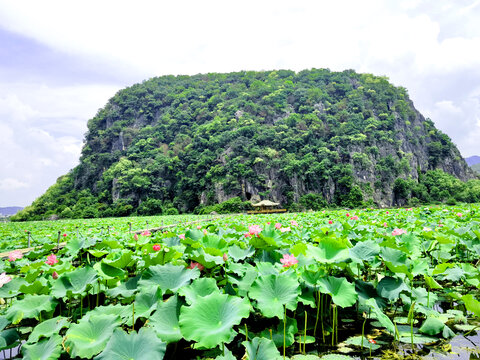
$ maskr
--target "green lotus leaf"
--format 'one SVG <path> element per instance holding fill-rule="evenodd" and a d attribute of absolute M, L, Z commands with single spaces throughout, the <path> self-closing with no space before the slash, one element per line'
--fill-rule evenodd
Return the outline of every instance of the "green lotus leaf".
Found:
<path fill-rule="evenodd" d="M 18 333 L 17 329 L 12 328 L 10 329 L 4 330 L 0 332 L 0 350 L 9 349 L 18 346 L 20 338 L 20 334 Z"/>
<path fill-rule="evenodd" d="M 208 269 L 210 269 L 216 267 L 217 265 L 221 265 L 225 263 L 224 259 L 223 258 L 223 254 L 221 255 L 216 255 L 216 256 L 206 253 L 204 249 L 200 247 L 200 249 L 193 251 L 191 255 L 190 256 L 190 260 L 196 262 L 200 263 Z"/>
<path fill-rule="evenodd" d="M 135 303 L 135 312 L 136 318 L 140 317 L 144 317 L 148 318 L 151 314 L 156 308 L 158 301 L 162 299 L 162 292 L 158 287 L 154 288 L 147 289 L 149 288 L 144 288 L 136 295 L 134 305 Z"/>
<path fill-rule="evenodd" d="M 346 355 L 336 354 L 328 354 L 323 356 L 319 359 L 324 360 L 354 360 L 354 358 L 350 356 Z"/>
<path fill-rule="evenodd" d="M 408 287 L 403 281 L 402 279 L 398 278 L 388 277 L 384 277 L 377 286 L 377 291 L 381 296 L 390 300 L 390 301 L 394 301 L 398 299 L 401 292 L 404 291 L 408 291 Z"/>
<path fill-rule="evenodd" d="M 43 311 L 49 312 L 54 310 L 58 302 L 52 298 L 48 295 L 29 295 L 24 296 L 24 299 L 16 301 L 8 308 L 5 316 L 9 320 L 14 324 L 18 324 L 22 319 L 30 318 L 34 318 L 38 319 L 40 313 Z"/>
<path fill-rule="evenodd" d="M 78 268 L 74 271 L 62 274 L 55 282 L 52 288 L 51 293 L 54 297 L 58 298 L 62 298 L 68 295 L 76 295 L 84 293 L 86 290 L 88 285 L 96 284 L 97 276 L 97 272 L 93 268 L 89 267 L 82 268 Z"/>
<path fill-rule="evenodd" d="M 290 360 L 319 360 L 322 359 L 318 356 L 316 355 L 306 354 L 308 355 L 298 354 L 290 358 Z"/>
<path fill-rule="evenodd" d="M 408 259 L 406 253 L 400 250 L 388 247 L 382 247 L 380 255 L 384 259 L 385 263 L 390 270 L 395 273 L 403 273 L 407 274 L 410 272 L 408 267 L 410 263 Z"/>
<path fill-rule="evenodd" d="M 109 304 L 111 305 L 101 306 L 95 307 L 93 310 L 89 311 L 82 317 L 81 321 L 86 321 L 90 319 L 90 318 L 94 318 L 98 316 L 107 315 L 114 316 L 118 325 L 125 324 L 131 327 L 133 314 L 132 304 L 127 305 L 115 304 L 116 305 Z"/>
<path fill-rule="evenodd" d="M 369 349 L 373 351 L 374 351 L 380 348 L 381 346 L 377 344 L 369 342 L 369 341 L 370 340 L 363 336 L 352 336 L 354 337 L 349 337 L 345 342 L 346 344 L 351 345 L 357 346 L 362 348 Z"/>
<path fill-rule="evenodd" d="M 466 309 L 474 314 L 476 315 L 474 316 L 480 317 L 480 302 L 473 297 L 473 295 L 469 294 L 465 295 L 461 298 L 465 304 Z"/>
<path fill-rule="evenodd" d="M 95 257 L 99 258 L 100 257 L 105 256 L 103 255 L 109 254 L 109 251 L 103 250 L 93 249 L 89 249 L 88 252 Z"/>
<path fill-rule="evenodd" d="M 69 327 L 69 323 L 67 319 L 63 317 L 60 316 L 44 321 L 38 324 L 33 330 L 29 337 L 27 342 L 30 344 L 36 343 L 43 337 L 49 338 L 52 334 L 59 334 L 60 330 L 66 327 Z"/>
<path fill-rule="evenodd" d="M 22 349 L 23 359 L 34 360 L 54 360 L 59 358 L 62 352 L 62 337 L 57 334 L 50 334 L 47 339 L 44 339 L 38 342 L 29 344 L 23 344 Z"/>
<path fill-rule="evenodd" d="M 246 271 L 244 275 L 238 278 L 233 276 L 228 275 L 228 281 L 238 287 L 238 295 L 241 296 L 246 296 L 252 285 L 257 278 L 258 274 L 258 272 L 253 268 L 251 268 Z"/>
<path fill-rule="evenodd" d="M 121 251 L 116 251 L 111 253 L 105 258 L 102 261 L 109 265 L 117 268 L 122 269 L 126 268 L 132 261 L 132 256 L 133 254 L 131 250 L 122 249 Z"/>
<path fill-rule="evenodd" d="M 166 350 L 166 344 L 157 337 L 152 329 L 143 327 L 138 332 L 133 332 L 129 334 L 120 329 L 116 329 L 111 337 L 102 353 L 95 357 L 95 360 L 129 360 L 133 359 L 138 360 L 163 360 Z"/>
<path fill-rule="evenodd" d="M 228 252 L 229 257 L 230 257 L 235 261 L 243 260 L 248 257 L 250 257 L 255 254 L 255 249 L 251 247 L 246 247 L 248 248 L 244 249 L 236 245 L 232 245 L 234 246 L 229 247 Z"/>
<path fill-rule="evenodd" d="M 76 256 L 80 250 L 88 248 L 96 244 L 96 240 L 92 238 L 76 237 L 71 238 L 73 239 L 69 239 L 65 247 L 66 251 L 69 256 Z"/>
<path fill-rule="evenodd" d="M 105 347 L 112 335 L 114 330 L 118 325 L 118 317 L 113 315 L 101 315 L 92 317 L 87 320 L 84 319 L 80 320 L 78 324 L 72 324 L 66 334 L 65 339 L 65 347 L 70 355 L 74 357 L 90 358 L 104 350 Z"/>
<path fill-rule="evenodd" d="M 180 307 L 182 306 L 182 302 L 178 298 L 176 294 L 164 302 L 157 302 L 157 309 L 153 315 L 149 319 L 151 325 L 159 338 L 168 343 L 179 341 L 182 337 L 179 324 Z"/>
<path fill-rule="evenodd" d="M 118 286 L 114 288 L 106 290 L 109 297 L 116 297 L 121 296 L 125 298 L 127 298 L 133 296 L 137 290 L 138 281 L 140 280 L 140 275 L 135 276 L 129 279 L 125 282 L 123 282 Z"/>
<path fill-rule="evenodd" d="M 159 286 L 162 291 L 170 290 L 175 291 L 184 286 L 200 276 L 200 272 L 198 268 L 192 269 L 187 269 L 182 266 L 178 266 L 170 264 L 160 265 L 153 266 L 144 271 L 138 285 L 140 287 L 154 287 Z"/>
<path fill-rule="evenodd" d="M 426 284 L 429 289 L 443 289 L 443 287 L 432 277 L 425 275 L 424 274 L 425 282 Z"/>
<path fill-rule="evenodd" d="M 356 301 L 358 296 L 355 290 L 355 284 L 350 282 L 345 278 L 339 278 L 328 276 L 330 277 L 323 278 L 319 280 L 320 290 L 323 293 L 330 294 L 334 303 L 339 306 L 344 307 L 348 307 L 353 305 Z"/>
<path fill-rule="evenodd" d="M 165 246 L 163 246 L 161 250 L 153 253 L 149 252 L 142 257 L 145 262 L 145 267 L 149 267 L 157 265 L 163 265 L 181 257 L 182 253 L 179 252 L 174 249 L 167 249 L 170 251 L 165 251 Z M 153 245 L 149 244 L 144 247 L 148 248 L 148 251 L 152 251 L 152 246 Z"/>
<path fill-rule="evenodd" d="M 283 346 L 284 336 L 284 326 L 283 321 L 280 321 L 276 328 L 277 329 L 265 329 L 260 333 L 261 337 L 269 339 L 270 337 L 270 330 L 272 330 L 272 339 L 276 346 L 279 347 Z M 295 335 L 298 331 L 297 322 L 294 318 L 287 317 L 285 329 L 285 343 L 287 347 L 293 345 L 295 341 Z"/>
<path fill-rule="evenodd" d="M 346 239 L 342 239 L 331 237 L 326 237 L 318 240 L 318 246 L 308 245 L 308 253 L 317 261 L 323 263 L 339 263 L 344 261 L 350 258 L 348 241 Z"/>
<path fill-rule="evenodd" d="M 215 279 L 211 278 L 198 278 L 200 279 L 195 279 L 192 283 L 179 289 L 178 293 L 185 297 L 186 302 L 190 305 L 199 297 L 203 297 L 210 294 L 214 292 L 218 292 L 219 290 Z"/>
<path fill-rule="evenodd" d="M 233 326 L 239 324 L 243 318 L 248 317 L 251 310 L 251 306 L 248 299 L 231 296 L 216 292 L 201 298 L 199 298 L 189 307 L 185 306 L 181 308 L 179 324 L 182 333 L 186 339 L 196 341 L 198 345 L 207 348 L 212 348 L 222 343 L 228 342 L 234 333 Z"/>
<path fill-rule="evenodd" d="M 383 312 L 379 307 L 377 303 L 374 298 L 368 299 L 365 303 L 371 307 L 375 316 L 382 326 L 386 328 L 390 333 L 395 334 L 396 334 L 396 331 L 395 326 L 391 320 Z"/>
<path fill-rule="evenodd" d="M 428 344 L 437 342 L 440 340 L 437 338 L 423 335 L 419 334 L 413 334 L 413 342 L 415 344 Z M 399 341 L 403 343 L 412 343 L 412 335 L 407 335 L 409 336 L 401 336 L 399 337 Z"/>
<path fill-rule="evenodd" d="M 386 307 L 386 301 L 384 298 L 380 297 L 378 293 L 373 284 L 369 282 L 365 282 L 361 280 L 356 280 L 355 283 L 355 289 L 358 295 L 359 300 L 361 301 L 365 301 L 371 298 L 372 298 L 376 301 L 378 306 L 382 308 Z"/>
<path fill-rule="evenodd" d="M 121 269 L 104 262 L 104 259 L 99 262 L 95 263 L 93 267 L 102 278 L 106 279 L 110 279 L 117 278 L 121 279 L 125 277 L 125 271 Z"/>
<path fill-rule="evenodd" d="M 16 297 L 20 292 L 19 290 L 22 285 L 24 285 L 28 286 L 28 284 L 23 277 L 14 277 L 11 281 L 5 284 L 1 287 L 0 288 L 0 298 L 7 298 Z"/>
<path fill-rule="evenodd" d="M 354 247 L 349 249 L 350 255 L 352 258 L 358 261 L 364 261 L 369 262 L 373 261 L 380 251 L 380 247 L 375 241 L 371 240 L 364 241 L 359 241 Z"/>
<path fill-rule="evenodd" d="M 242 342 L 246 349 L 246 359 L 251 360 L 280 360 L 283 358 L 274 343 L 270 339 L 255 337 L 250 341 L 246 341 Z"/>
<path fill-rule="evenodd" d="M 264 316 L 269 317 L 277 317 L 282 320 L 284 316 L 284 305 L 291 310 L 295 310 L 297 305 L 298 297 L 300 294 L 300 287 L 294 272 L 289 271 L 278 275 L 270 275 L 258 278 L 253 284 L 248 294 L 250 298 L 257 300 L 257 306 Z"/>
<path fill-rule="evenodd" d="M 24 284 L 20 286 L 19 291 L 20 292 L 26 294 L 37 294 L 39 295 L 44 294 L 48 294 L 50 291 L 50 285 L 49 287 L 48 282 L 44 277 L 40 277 L 35 281 L 30 284 Z"/>

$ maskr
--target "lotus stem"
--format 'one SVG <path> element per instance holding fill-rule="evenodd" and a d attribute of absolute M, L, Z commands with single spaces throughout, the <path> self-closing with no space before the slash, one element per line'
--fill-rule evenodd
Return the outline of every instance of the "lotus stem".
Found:
<path fill-rule="evenodd" d="M 306 346 L 307 330 L 307 311 L 305 311 L 305 325 L 304 336 L 303 353 L 306 354 Z"/>
<path fill-rule="evenodd" d="M 273 342 L 273 338 L 272 329 L 269 329 L 270 337 L 270 338 Z"/>
<path fill-rule="evenodd" d="M 322 335 L 323 343 L 325 343 L 325 338 L 324 323 L 323 314 L 324 316 L 323 305 L 324 307 L 323 300 L 324 299 L 323 295 L 320 295 L 320 301 L 321 315 L 321 319 Z"/>
<path fill-rule="evenodd" d="M 284 320 L 283 343 L 283 359 L 285 360 L 286 346 L 286 305 L 284 305 Z"/>
<path fill-rule="evenodd" d="M 135 312 L 134 301 L 132 304 L 132 331 L 134 331 L 135 321 Z"/>
<path fill-rule="evenodd" d="M 246 322 L 245 324 L 245 331 L 246 341 L 248 341 L 248 330 Z"/>
<path fill-rule="evenodd" d="M 320 298 L 321 296 L 320 291 L 317 291 L 317 308 L 316 319 L 314 329 L 314 337 L 316 337 L 316 332 L 318 321 L 320 310 Z"/>

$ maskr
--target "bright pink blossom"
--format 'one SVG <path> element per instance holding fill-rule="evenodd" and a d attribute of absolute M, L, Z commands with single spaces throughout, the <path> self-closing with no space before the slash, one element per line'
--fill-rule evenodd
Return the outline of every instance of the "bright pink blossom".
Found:
<path fill-rule="evenodd" d="M 55 270 L 52 274 L 52 278 L 56 280 L 56 278 L 57 280 L 59 276 L 57 272 Z"/>
<path fill-rule="evenodd" d="M 357 220 L 360 218 L 356 215 L 353 216 L 349 218 L 352 220 Z"/>
<path fill-rule="evenodd" d="M 199 269 L 200 271 L 204 270 L 204 266 L 201 264 L 197 262 L 191 262 L 189 266 L 187 267 L 190 269 L 194 269 L 195 267 Z"/>
<path fill-rule="evenodd" d="M 401 234 L 406 234 L 407 232 L 406 230 L 402 229 L 395 228 L 392 232 L 392 235 L 394 236 L 403 235 Z"/>
<path fill-rule="evenodd" d="M 12 280 L 13 279 L 9 276 L 5 274 L 7 273 L 3 272 L 4 273 L 0 274 L 0 289 L 4 285 Z"/>
<path fill-rule="evenodd" d="M 383 224 L 384 227 L 387 227 L 387 223 L 385 221 Z"/>
<path fill-rule="evenodd" d="M 138 234 L 134 234 L 134 240 L 137 241 L 138 241 Z"/>
<path fill-rule="evenodd" d="M 298 263 L 298 261 L 294 255 L 288 254 L 284 254 L 282 259 L 280 259 L 280 261 L 283 265 L 283 267 L 289 267 L 293 265 Z"/>
<path fill-rule="evenodd" d="M 143 236 L 151 236 L 151 232 L 149 230 L 146 230 L 140 234 Z"/>
<path fill-rule="evenodd" d="M 346 216 L 347 217 L 351 216 L 350 215 L 347 211 Z"/>
<path fill-rule="evenodd" d="M 295 220 L 291 220 L 290 222 L 292 226 L 298 226 L 298 224 Z"/>
<path fill-rule="evenodd" d="M 185 239 L 185 234 L 181 234 L 177 236 L 180 238 L 181 239 Z"/>
<path fill-rule="evenodd" d="M 66 237 L 68 235 L 65 233 L 64 232 L 63 237 Z"/>
<path fill-rule="evenodd" d="M 161 248 L 162 247 L 158 244 L 154 244 L 153 246 L 153 250 L 155 251 L 159 251 Z"/>
<path fill-rule="evenodd" d="M 279 230 L 283 233 L 286 232 L 290 232 L 291 230 L 291 228 L 289 227 L 284 227 Z"/>
<path fill-rule="evenodd" d="M 228 260 L 228 256 L 226 252 L 225 254 L 224 252 L 223 257 L 224 262 L 226 262 Z"/>
<path fill-rule="evenodd" d="M 389 214 L 388 210 L 387 212 L 386 210 L 386 214 Z"/>
<path fill-rule="evenodd" d="M 207 235 L 207 231 L 205 228 L 203 231 L 204 235 Z"/>
<path fill-rule="evenodd" d="M 331 220 L 328 221 L 329 224 L 333 224 L 333 221 Z"/>
<path fill-rule="evenodd" d="M 253 225 L 249 226 L 249 232 L 251 235 L 255 235 L 259 236 L 258 235 L 262 230 L 262 228 L 258 225 Z"/>
<path fill-rule="evenodd" d="M 267 225 L 270 225 L 271 223 L 272 222 L 267 222 Z"/>
<path fill-rule="evenodd" d="M 59 262 L 55 254 L 52 254 L 47 257 L 47 259 L 46 264 L 51 266 Z"/>
<path fill-rule="evenodd" d="M 246 233 L 245 232 L 244 237 L 247 238 L 251 237 L 251 234 L 250 233 Z"/>
<path fill-rule="evenodd" d="M 8 254 L 8 259 L 11 263 L 12 262 L 18 259 L 22 259 L 23 257 L 23 255 L 21 251 L 19 250 L 14 250 Z"/>
<path fill-rule="evenodd" d="M 197 229 L 200 230 L 201 228 L 200 224 L 199 226 L 198 224 Z"/>
<path fill-rule="evenodd" d="M 459 213 L 456 214 L 456 216 L 461 217 L 463 216 L 463 214 L 459 212 Z"/>
<path fill-rule="evenodd" d="M 275 224 L 275 228 L 278 229 L 280 229 L 282 227 L 281 223 L 276 222 L 278 223 Z"/>

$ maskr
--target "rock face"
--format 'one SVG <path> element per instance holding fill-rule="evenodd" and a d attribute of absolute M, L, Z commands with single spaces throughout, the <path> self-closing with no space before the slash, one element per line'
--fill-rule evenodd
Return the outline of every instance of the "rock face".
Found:
<path fill-rule="evenodd" d="M 346 71 L 340 73 L 314 69 L 297 73 L 291 71 L 247 72 L 154 78 L 118 92 L 89 123 L 80 165 L 67 175 L 63 191 L 72 194 L 85 190 L 99 209 L 113 208 L 119 204 L 128 204 L 132 210 L 159 203 L 185 211 L 225 201 L 237 196 L 250 201 L 269 199 L 284 205 L 298 203 L 306 194 L 313 194 L 322 201 L 347 206 L 363 200 L 379 206 L 389 206 L 402 203 L 394 193 L 394 183 L 400 179 L 415 183 L 427 170 L 439 169 L 467 181 L 475 176 L 449 138 L 437 130 L 431 120 L 425 118 L 415 109 L 404 88 L 392 86 L 386 78 Z"/>

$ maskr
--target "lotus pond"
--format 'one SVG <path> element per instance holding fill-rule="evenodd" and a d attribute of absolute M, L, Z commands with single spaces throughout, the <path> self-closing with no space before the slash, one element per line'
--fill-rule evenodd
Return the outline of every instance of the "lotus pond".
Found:
<path fill-rule="evenodd" d="M 38 248 L 25 254 L 14 250 L 25 243 L 24 233 L 15 244 L 5 228 L 11 224 L 2 224 L 2 237 L 8 237 L 11 250 L 0 266 L 0 353 L 4 358 L 49 359 L 87 358 L 102 359 L 309 359 L 357 359 L 478 358 L 478 319 L 480 315 L 480 205 L 460 207 L 433 206 L 412 209 L 333 211 L 293 214 L 228 216 L 192 225 L 185 222 L 196 218 L 185 218 L 181 221 L 158 217 L 156 221 L 177 224 L 163 231 L 132 234 L 126 226 L 113 231 L 95 228 L 91 231 L 70 230 L 66 237 L 67 245 L 59 250 L 45 229 L 37 233 Z"/>

